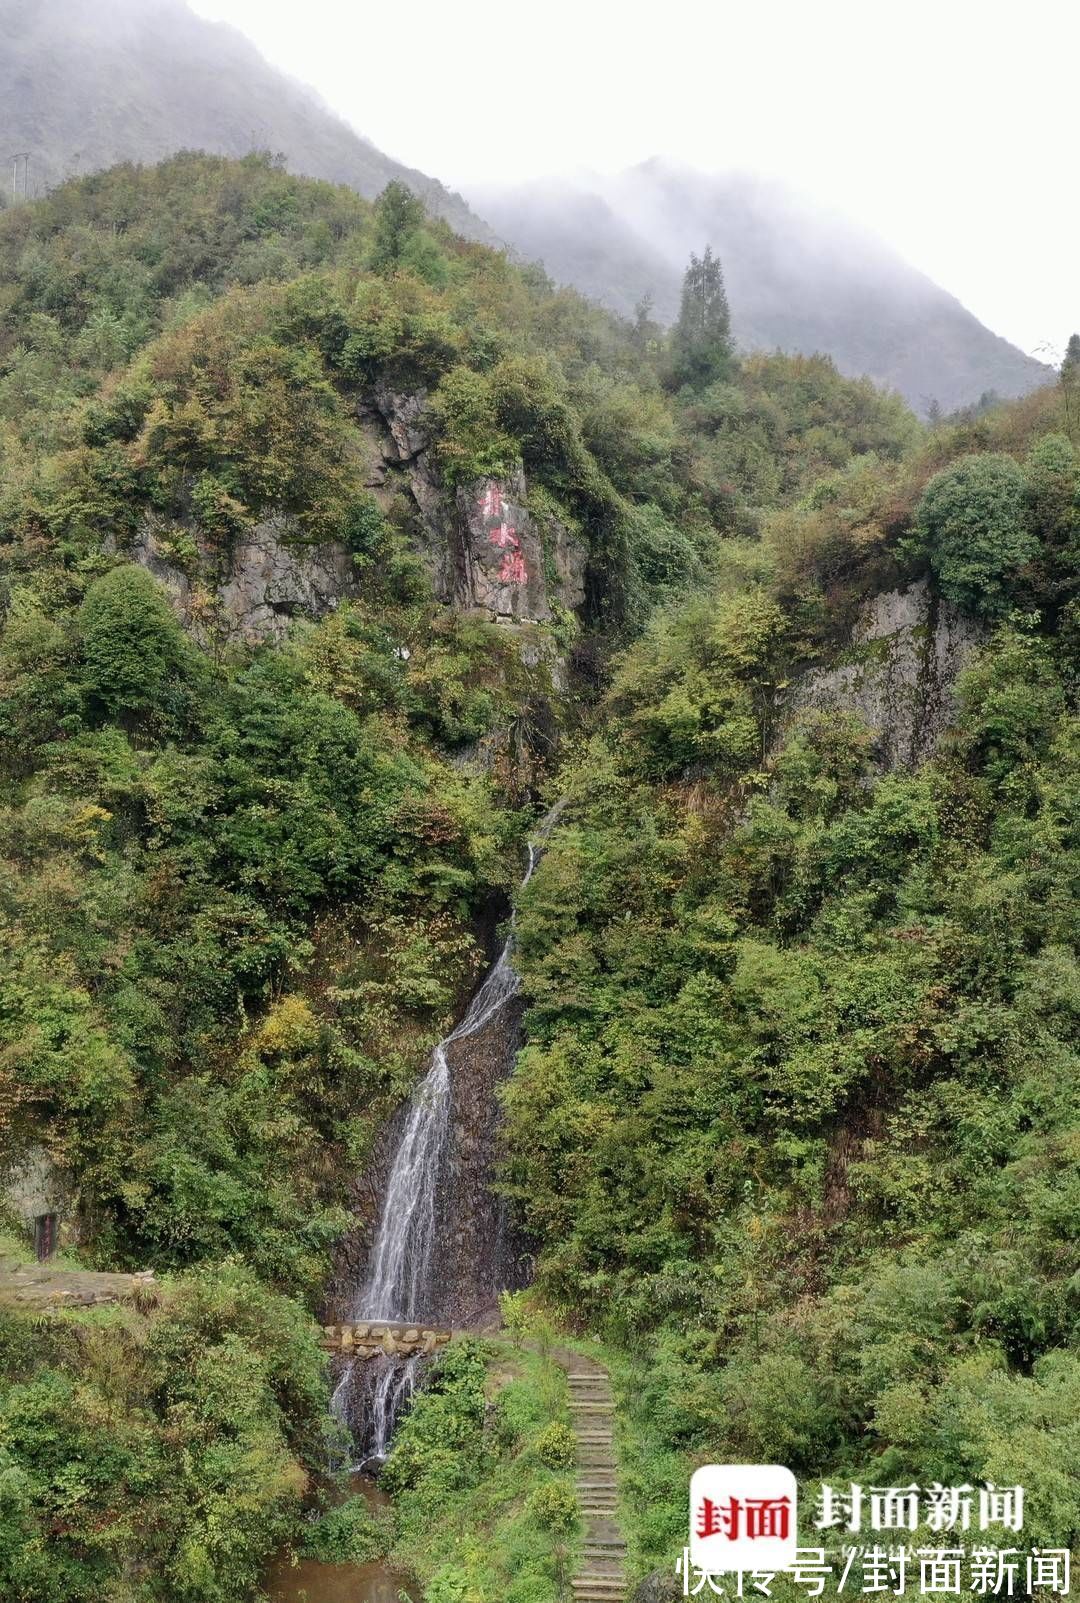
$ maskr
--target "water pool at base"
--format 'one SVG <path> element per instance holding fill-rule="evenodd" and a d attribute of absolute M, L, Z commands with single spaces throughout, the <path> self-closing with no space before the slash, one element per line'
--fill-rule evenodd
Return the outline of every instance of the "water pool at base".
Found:
<path fill-rule="evenodd" d="M 421 1589 L 415 1581 L 378 1560 L 361 1564 L 332 1564 L 304 1558 L 293 1565 L 287 1550 L 273 1561 L 263 1581 L 263 1588 L 272 1603 L 420 1603 Z M 368 1476 L 355 1475 L 350 1482 L 350 1493 L 364 1497 L 372 1509 L 388 1506 L 389 1499 Z"/>

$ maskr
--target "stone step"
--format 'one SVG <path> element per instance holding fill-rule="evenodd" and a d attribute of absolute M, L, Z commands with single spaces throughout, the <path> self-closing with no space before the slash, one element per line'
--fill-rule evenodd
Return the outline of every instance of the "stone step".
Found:
<path fill-rule="evenodd" d="M 575 1399 L 571 1399 L 569 1406 L 571 1413 L 587 1414 L 601 1414 L 613 1417 L 613 1410 L 611 1405 L 605 1402 L 599 1402 L 579 1401 Z"/>

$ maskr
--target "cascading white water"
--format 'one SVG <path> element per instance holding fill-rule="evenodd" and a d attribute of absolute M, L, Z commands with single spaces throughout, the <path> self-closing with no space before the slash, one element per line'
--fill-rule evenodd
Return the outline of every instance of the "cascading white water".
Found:
<path fill-rule="evenodd" d="M 502 949 L 456 1028 L 434 1048 L 429 1070 L 414 1095 L 389 1174 L 366 1279 L 349 1314 L 353 1321 L 407 1321 L 425 1318 L 432 1310 L 431 1294 L 437 1266 L 433 1262 L 439 1188 L 446 1161 L 452 1102 L 448 1047 L 481 1031 L 518 991 L 520 982 L 510 962 L 514 938 L 513 919 Z M 365 1462 L 384 1460 L 396 1419 L 414 1389 L 417 1361 L 381 1357 L 365 1361 L 369 1380 L 370 1450 Z M 330 1410 L 344 1424 L 352 1369 L 351 1363 L 334 1394 Z M 541 855 L 540 845 L 530 843 L 522 888 L 529 882 Z M 536 835 L 542 842 L 563 808 L 561 802 L 546 816 Z"/>
<path fill-rule="evenodd" d="M 404 1321 L 424 1317 L 431 1274 L 431 1255 L 436 1223 L 436 1200 L 451 1112 L 450 1077 L 447 1050 L 453 1043 L 478 1033 L 518 990 L 520 982 L 509 961 L 512 939 L 511 931 L 496 962 L 475 995 L 462 1022 L 434 1048 L 431 1066 L 414 1099 L 388 1180 L 368 1277 L 353 1310 L 353 1318 Z M 534 848 L 530 848 L 530 875 Z"/>

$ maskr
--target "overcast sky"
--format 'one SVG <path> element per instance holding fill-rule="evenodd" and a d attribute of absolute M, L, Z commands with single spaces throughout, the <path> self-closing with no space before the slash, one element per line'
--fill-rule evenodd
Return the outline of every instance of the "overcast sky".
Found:
<path fill-rule="evenodd" d="M 384 151 L 455 186 L 594 168 L 609 172 L 661 153 L 713 172 L 738 167 L 778 177 L 841 208 L 889 241 L 995 330 L 1043 357 L 1080 325 L 1080 229 L 1077 62 L 1080 57 L 1080 6 L 1073 0 L 1031 0 L 1006 7 L 995 0 L 742 0 L 663 0 L 647 24 L 610 0 L 553 0 L 525 6 L 510 0 L 412 0 L 399 8 L 353 0 L 190 0 L 199 13 L 240 26 L 272 62 L 315 87 L 329 104 Z"/>

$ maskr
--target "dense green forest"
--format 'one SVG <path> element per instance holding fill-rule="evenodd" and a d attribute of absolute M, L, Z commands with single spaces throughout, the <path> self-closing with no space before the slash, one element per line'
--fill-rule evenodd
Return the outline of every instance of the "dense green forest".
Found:
<path fill-rule="evenodd" d="M 537 1248 L 534 1316 L 601 1339 L 625 1365 L 643 1443 L 634 1549 L 642 1571 L 672 1562 L 683 1541 L 687 1468 L 704 1457 L 786 1462 L 802 1476 L 1024 1481 L 1036 1535 L 1060 1545 L 1080 1532 L 1076 1334 L 1076 669 L 1080 492 L 1075 375 L 1009 407 L 925 427 L 897 397 L 840 376 L 826 357 L 735 356 L 718 265 L 695 262 L 676 333 L 614 317 L 434 221 L 396 184 L 374 204 L 255 159 L 182 156 L 155 168 L 118 167 L 0 215 L 0 812 L 4 966 L 0 994 L 0 1142 L 13 1158 L 40 1147 L 77 1194 L 82 1264 L 159 1272 L 146 1306 L 40 1319 L 0 1315 L 0 1591 L 29 1603 L 227 1603 L 252 1596 L 268 1552 L 297 1535 L 304 1494 L 327 1454 L 326 1369 L 312 1320 L 349 1216 L 350 1184 L 482 968 L 486 927 L 518 880 L 524 840 L 546 802 L 570 799 L 519 910 L 526 1044 L 506 1089 L 504 1186 Z M 435 599 L 427 532 L 400 484 L 377 497 L 364 482 L 360 418 L 375 386 L 421 397 L 442 494 L 524 469 L 531 508 L 559 520 L 586 552 L 585 603 L 538 626 L 525 653 L 508 630 Z M 881 773 L 868 731 L 843 711 L 785 720 L 784 693 L 806 669 L 835 661 L 866 598 L 923 577 L 984 639 L 961 684 L 956 728 L 919 770 Z M 276 515 L 299 553 L 341 541 L 356 581 L 336 609 L 259 644 L 183 628 L 165 586 L 137 557 L 146 526 L 195 591 L 245 536 Z M 468 1347 L 411 1415 L 390 1471 L 411 1561 L 424 1564 L 417 1485 L 450 1497 L 544 1460 L 525 1381 L 518 1425 L 486 1434 L 476 1351 Z M 438 1603 L 550 1603 L 546 1558 L 515 1593 L 497 1565 L 485 1581 L 441 1576 Z M 550 1447 L 553 1492 L 513 1526 L 525 1552 L 532 1520 L 558 1525 L 558 1451 Z"/>

